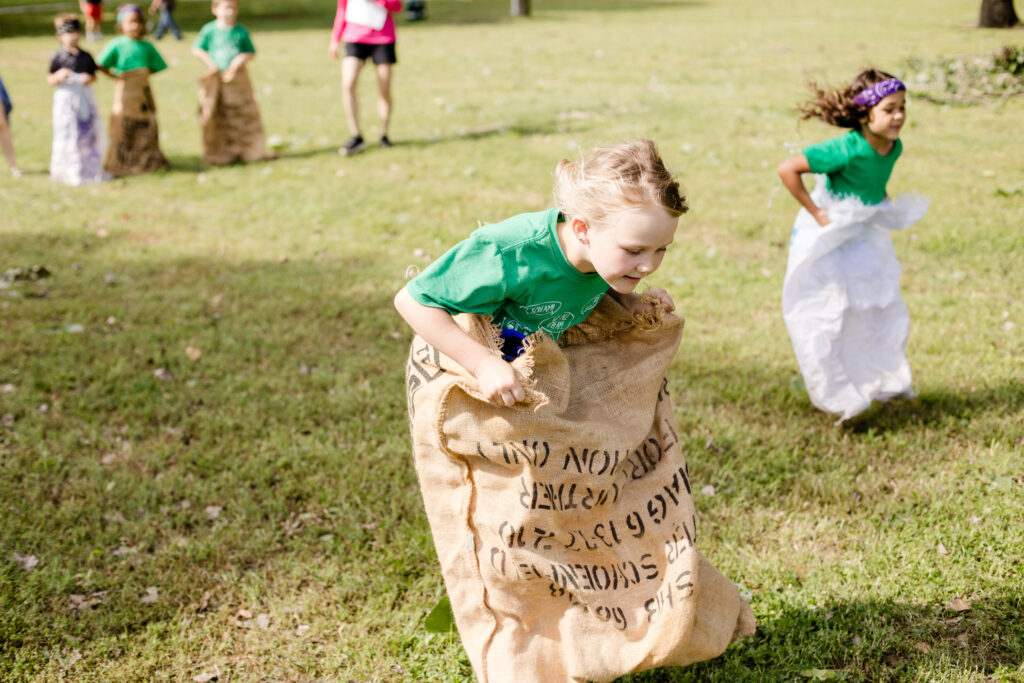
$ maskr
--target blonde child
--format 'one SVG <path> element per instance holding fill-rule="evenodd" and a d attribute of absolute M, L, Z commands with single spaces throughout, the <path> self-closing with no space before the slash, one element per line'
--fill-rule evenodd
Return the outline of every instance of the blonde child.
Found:
<path fill-rule="evenodd" d="M 523 383 L 508 361 L 522 351 L 523 338 L 539 331 L 557 339 L 566 329 L 584 320 L 607 292 L 636 313 L 651 309 L 633 293 L 643 278 L 656 271 L 673 239 L 679 218 L 688 208 L 676 180 L 666 169 L 652 141 L 638 140 L 596 149 L 590 159 L 558 164 L 554 194 L 556 209 L 517 215 L 500 223 L 484 226 L 446 253 L 405 286 L 395 298 L 395 306 L 407 323 L 426 341 L 461 365 L 477 379 L 483 396 L 496 405 L 511 406 L 525 398 Z M 505 339 L 504 359 L 468 336 L 451 317 L 460 312 L 489 315 Z M 663 289 L 650 291 L 667 311 L 675 309 L 672 300 Z"/>
<path fill-rule="evenodd" d="M 365 149 L 366 143 L 361 133 L 358 114 L 357 83 L 359 74 L 366 61 L 372 58 L 376 68 L 379 95 L 377 105 L 381 126 L 380 146 L 386 148 L 393 146 L 388 136 L 391 112 L 391 81 L 393 65 L 397 63 L 396 48 L 396 35 L 392 14 L 401 10 L 403 0 L 338 0 L 336 14 L 329 47 L 329 55 L 336 60 L 339 55 L 339 45 L 344 42 L 345 56 L 342 62 L 343 103 L 351 136 L 339 150 L 342 155 L 353 155 Z"/>
<path fill-rule="evenodd" d="M 78 46 L 82 34 L 81 22 L 75 14 L 63 13 L 55 18 L 56 35 L 62 47 L 52 57 L 47 83 L 54 87 L 53 122 L 54 134 L 50 168 L 51 180 L 71 185 L 99 182 L 103 179 L 102 147 L 103 141 L 102 123 L 91 86 L 96 79 L 97 65 L 90 54 Z"/>
<path fill-rule="evenodd" d="M 191 51 L 206 67 L 207 71 L 200 79 L 200 126 L 202 130 L 204 157 L 208 164 L 221 165 L 237 161 L 250 162 L 272 157 L 265 150 L 265 136 L 258 107 L 245 65 L 255 57 L 255 50 L 248 31 L 237 23 L 238 7 L 237 0 L 212 0 L 212 11 L 216 19 L 203 26 Z"/>
<path fill-rule="evenodd" d="M 0 80 L 0 149 L 3 153 L 8 165 L 11 174 L 16 178 L 22 177 L 23 173 L 17 163 L 16 156 L 11 135 L 9 121 L 9 115 L 13 108 L 12 102 L 1 78 Z"/>
<path fill-rule="evenodd" d="M 165 168 L 169 165 L 160 148 L 156 106 L 149 83 L 149 76 L 167 68 L 167 64 L 153 45 L 143 39 L 145 28 L 143 10 L 137 5 L 130 4 L 120 7 L 117 13 L 117 25 L 122 34 L 108 43 L 99 55 L 98 64 L 103 71 L 117 80 L 110 122 L 110 144 L 104 168 L 117 177 L 148 172 Z"/>
<path fill-rule="evenodd" d="M 754 633 L 754 615 L 735 585 L 711 566 L 695 546 L 695 508 L 665 375 L 678 348 L 682 326 L 669 295 L 658 288 L 638 297 L 636 287 L 659 268 L 688 204 L 650 140 L 636 140 L 596 149 L 589 157 L 557 165 L 553 208 L 481 227 L 410 281 L 395 297 L 395 307 L 416 332 L 407 362 L 406 384 L 414 461 L 453 616 L 478 681 L 610 681 L 628 673 L 661 666 L 682 665 L 717 656 L 732 639 Z M 612 579 L 613 568 L 633 568 L 625 580 Z"/>
<path fill-rule="evenodd" d="M 913 397 L 910 368 L 905 355 L 910 316 L 898 290 L 901 269 L 888 231 L 910 226 L 926 213 L 927 200 L 916 196 L 902 196 L 890 201 L 886 188 L 893 166 L 902 152 L 901 131 L 906 119 L 906 87 L 892 75 L 871 68 L 860 73 L 849 86 L 825 92 L 815 87 L 815 96 L 800 109 L 803 119 L 817 118 L 834 126 L 851 129 L 845 135 L 805 148 L 803 153 L 785 160 L 777 169 L 783 183 L 803 207 L 795 220 L 783 293 L 783 314 L 811 403 L 843 421 L 864 412 L 874 401 Z M 820 174 L 815 191 L 808 193 L 802 182 L 801 173 Z"/>

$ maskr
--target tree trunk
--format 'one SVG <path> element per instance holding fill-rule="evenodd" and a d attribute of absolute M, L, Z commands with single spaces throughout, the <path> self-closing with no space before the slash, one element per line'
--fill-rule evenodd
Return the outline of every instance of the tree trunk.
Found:
<path fill-rule="evenodd" d="M 512 16 L 528 16 L 530 13 L 530 0 L 511 0 L 511 12 Z"/>
<path fill-rule="evenodd" d="M 1009 28 L 1017 24 L 1019 20 L 1013 5 L 1013 0 L 982 0 L 981 5 L 979 23 L 979 27 L 992 28 Z"/>

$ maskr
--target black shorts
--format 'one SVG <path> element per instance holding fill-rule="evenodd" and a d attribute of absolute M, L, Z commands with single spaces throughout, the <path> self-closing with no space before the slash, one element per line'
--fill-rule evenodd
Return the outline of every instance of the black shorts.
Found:
<path fill-rule="evenodd" d="M 375 64 L 393 64 L 397 63 L 395 43 L 378 44 L 356 43 L 347 43 L 345 45 L 345 53 L 347 57 L 355 57 L 362 61 L 372 58 Z"/>

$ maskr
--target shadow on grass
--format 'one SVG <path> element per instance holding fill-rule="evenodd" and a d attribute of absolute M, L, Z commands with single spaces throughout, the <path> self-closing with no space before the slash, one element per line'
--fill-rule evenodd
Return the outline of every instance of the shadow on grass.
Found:
<path fill-rule="evenodd" d="M 334 21 L 335 4 L 319 0 L 246 0 L 239 18 L 240 23 L 255 33 L 297 30 L 323 30 L 326 41 Z M 451 0 L 427 0 L 427 21 L 406 23 L 403 12 L 396 15 L 399 35 L 404 31 L 415 30 L 437 24 L 470 25 L 497 24 L 512 21 L 529 21 L 529 17 L 519 18 L 510 16 L 508 0 L 476 0 L 472 2 L 458 2 Z M 646 10 L 655 11 L 669 7 L 706 5 L 699 0 L 546 0 L 542 3 L 534 3 L 534 16 L 547 16 L 549 12 L 573 13 L 594 11 L 605 12 Z M 22 5 L 27 8 L 34 4 L 45 4 L 47 9 L 0 13 L 0 39 L 27 36 L 53 36 L 53 18 L 58 11 L 78 11 L 77 3 L 67 2 L 65 8 L 59 10 L 48 7 L 51 3 L 36 3 L 26 0 Z M 178 4 L 175 13 L 176 22 L 186 34 L 195 33 L 212 18 L 207 2 L 183 2 Z M 115 3 L 111 3 L 104 15 L 104 29 L 112 33 Z"/>
<path fill-rule="evenodd" d="M 972 600 L 969 610 L 958 612 L 941 605 L 911 605 L 889 601 L 843 601 L 827 604 L 817 609 L 780 609 L 775 614 L 759 617 L 757 634 L 732 644 L 721 657 L 685 668 L 663 669 L 619 678 L 617 683 L 687 683 L 700 681 L 749 682 L 816 680 L 879 682 L 931 679 L 926 672 L 982 675 L 1019 670 L 1024 657 L 1024 631 L 1006 628 L 1018 622 L 1024 607 L 1024 598 L 1011 592 L 1000 596 Z"/>
<path fill-rule="evenodd" d="M 864 418 L 855 420 L 845 429 L 856 434 L 872 431 L 877 433 L 890 432 L 942 425 L 963 421 L 968 421 L 984 414 L 1020 414 L 1024 409 L 1024 381 L 1012 379 L 1002 384 L 978 390 L 958 392 L 946 390 L 925 391 L 912 401 L 897 401 L 874 408 Z"/>

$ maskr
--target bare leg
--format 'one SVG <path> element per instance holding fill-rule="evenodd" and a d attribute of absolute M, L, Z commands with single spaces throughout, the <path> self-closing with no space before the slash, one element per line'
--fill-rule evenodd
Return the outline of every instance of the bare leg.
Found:
<path fill-rule="evenodd" d="M 349 129 L 352 136 L 360 136 L 360 131 L 358 120 L 357 83 L 359 74 L 364 62 L 358 58 L 346 56 L 342 62 L 342 84 L 344 108 Z"/>
<path fill-rule="evenodd" d="M 391 112 L 391 91 L 390 93 L 391 82 L 392 64 L 377 64 L 376 67 L 379 91 L 378 104 L 378 111 L 381 122 L 381 132 L 382 136 L 387 136 L 388 132 Z"/>
<path fill-rule="evenodd" d="M 21 177 L 22 173 L 16 162 L 15 152 L 6 114 L 0 106 L 0 146 L 9 166 L 11 174 L 17 177 Z"/>

